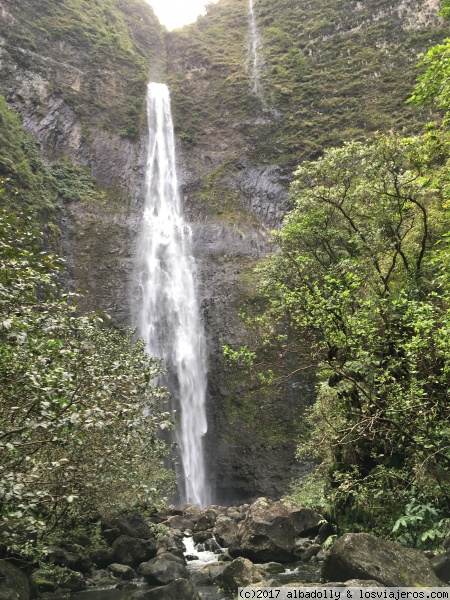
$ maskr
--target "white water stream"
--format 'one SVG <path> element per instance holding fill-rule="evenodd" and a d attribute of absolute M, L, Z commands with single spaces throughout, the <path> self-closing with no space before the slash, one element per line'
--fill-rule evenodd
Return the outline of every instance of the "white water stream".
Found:
<path fill-rule="evenodd" d="M 139 245 L 138 259 L 139 281 L 141 289 L 141 302 L 138 327 L 140 335 L 146 342 L 148 351 L 151 355 L 161 357 L 169 375 L 165 383 L 178 403 L 180 416 L 176 431 L 182 469 L 182 478 L 180 490 L 181 500 L 204 507 L 211 503 L 206 479 L 203 449 L 203 437 L 207 430 L 205 407 L 207 372 L 205 340 L 200 316 L 195 284 L 196 264 L 191 252 L 191 230 L 183 218 L 176 169 L 174 133 L 171 114 L 169 90 L 166 85 L 152 82 L 148 86 L 147 105 L 149 140 L 146 173 L 146 198 Z"/>
<path fill-rule="evenodd" d="M 248 62 L 251 66 L 251 85 L 252 93 L 259 97 L 260 100 L 265 108 L 265 98 L 261 86 L 261 70 L 263 66 L 263 60 L 260 51 L 261 39 L 257 25 L 253 0 L 249 0 L 249 11 L 248 15 L 249 29 L 249 53 Z"/>

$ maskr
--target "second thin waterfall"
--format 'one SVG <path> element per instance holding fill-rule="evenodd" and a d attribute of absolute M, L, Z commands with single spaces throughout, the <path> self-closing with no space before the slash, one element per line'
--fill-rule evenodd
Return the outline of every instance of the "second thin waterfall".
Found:
<path fill-rule="evenodd" d="M 191 230 L 184 221 L 177 179 L 174 136 L 170 105 L 170 95 L 166 84 L 150 83 L 148 87 L 147 106 L 149 133 L 149 144 L 146 171 L 146 196 L 140 240 L 138 264 L 141 293 L 141 305 L 139 311 L 139 333 L 146 342 L 150 355 L 161 357 L 168 374 L 166 385 L 178 404 L 180 416 L 176 431 L 182 469 L 182 478 L 180 494 L 182 500 L 203 507 L 209 504 L 210 500 L 205 473 L 203 446 L 203 437 L 207 429 L 205 406 L 207 371 L 205 341 L 200 316 L 195 283 L 196 264 L 191 252 Z"/>

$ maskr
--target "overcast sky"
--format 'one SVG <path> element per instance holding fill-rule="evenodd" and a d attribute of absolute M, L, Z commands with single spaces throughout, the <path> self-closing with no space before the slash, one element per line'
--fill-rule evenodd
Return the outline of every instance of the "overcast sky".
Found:
<path fill-rule="evenodd" d="M 195 21 L 197 16 L 204 13 L 204 7 L 208 0 L 147 0 L 154 10 L 161 23 L 165 25 L 169 30 L 174 29 Z M 218 0 L 212 0 L 214 3 Z"/>

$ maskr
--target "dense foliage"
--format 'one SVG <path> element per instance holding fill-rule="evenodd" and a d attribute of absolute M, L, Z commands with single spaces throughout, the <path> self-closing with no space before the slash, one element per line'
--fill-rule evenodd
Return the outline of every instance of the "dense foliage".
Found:
<path fill-rule="evenodd" d="M 285 334 L 277 338 L 291 364 L 301 365 L 313 358 L 319 367 L 318 397 L 309 417 L 309 441 L 302 449 L 302 454 L 318 459 L 330 485 L 328 497 L 342 525 L 389 532 L 412 498 L 423 504 L 429 501 L 439 512 L 450 509 L 450 472 L 448 391 L 450 367 L 449 337 L 450 333 L 447 233 L 450 224 L 447 205 L 450 194 L 448 168 L 450 146 L 447 133 L 433 130 L 417 138 L 378 134 L 364 142 L 349 142 L 341 148 L 328 150 L 317 162 L 306 162 L 297 170 L 291 194 L 296 206 L 276 236 L 281 251 L 259 270 L 264 290 L 270 302 L 270 323 Z"/>
<path fill-rule="evenodd" d="M 142 343 L 133 341 L 132 333 L 123 333 L 108 325 L 104 317 L 94 314 L 80 316 L 76 314 L 76 295 L 60 292 L 61 262 L 53 255 L 42 252 L 41 237 L 35 230 L 32 219 L 3 212 L 0 216 L 0 301 L 1 307 L 0 340 L 0 517 L 7 526 L 2 528 L 3 539 L 9 546 L 23 542 L 21 535 L 36 532 L 43 536 L 58 527 L 67 527 L 95 515 L 139 503 L 148 504 L 159 502 L 165 486 L 170 483 L 171 478 L 161 464 L 166 449 L 156 436 L 160 427 L 170 427 L 167 414 L 161 412 L 160 405 L 165 393 L 151 382 L 160 371 L 159 365 L 147 355 Z"/>

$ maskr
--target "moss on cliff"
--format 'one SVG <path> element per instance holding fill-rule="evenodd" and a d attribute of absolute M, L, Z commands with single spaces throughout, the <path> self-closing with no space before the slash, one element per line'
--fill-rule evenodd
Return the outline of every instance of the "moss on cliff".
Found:
<path fill-rule="evenodd" d="M 4 38 L 9 58 L 6 62 L 6 79 L 14 76 L 14 72 L 9 71 L 8 62 L 14 63 L 26 71 L 31 71 L 43 80 L 49 80 L 49 90 L 54 96 L 63 98 L 86 124 L 104 128 L 113 133 L 132 138 L 137 136 L 145 118 L 144 102 L 146 85 L 149 76 L 150 66 L 164 62 L 164 50 L 161 27 L 149 5 L 143 0 L 95 0 L 69 0 L 30 2 L 5 0 L 4 13 L 6 17 L 0 21 L 0 36 Z M 63 65 L 67 65 L 65 77 L 55 77 L 55 73 Z M 34 103 L 39 104 L 39 94 L 35 94 Z"/>
<path fill-rule="evenodd" d="M 306 3 L 295 0 L 256 0 L 255 5 L 256 19 L 262 39 L 260 51 L 262 56 L 261 84 L 266 106 L 265 112 L 259 98 L 252 95 L 248 59 L 248 0 L 222 0 L 208 7 L 207 15 L 198 19 L 197 23 L 170 34 L 168 40 L 170 78 L 177 131 L 200 148 L 207 147 L 213 139 L 216 152 L 247 152 L 257 164 L 262 160 L 295 165 L 304 159 L 317 156 L 323 149 L 377 130 L 420 128 L 424 115 L 416 108 L 405 104 L 416 75 L 417 54 L 444 37 L 445 31 L 434 14 L 422 14 L 426 9 L 414 1 L 406 6 L 397 0 L 373 0 L 364 3 L 353 0 L 312 0 Z"/>

